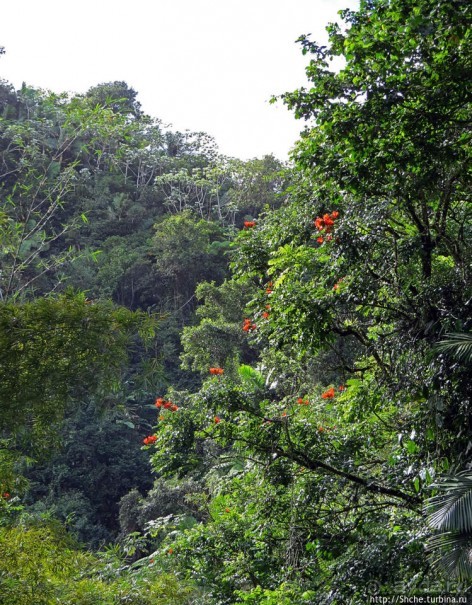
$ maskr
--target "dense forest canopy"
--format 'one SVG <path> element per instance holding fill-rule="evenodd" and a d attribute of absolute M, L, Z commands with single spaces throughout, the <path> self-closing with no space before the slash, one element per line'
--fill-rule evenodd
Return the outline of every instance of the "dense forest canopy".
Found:
<path fill-rule="evenodd" d="M 472 449 L 471 400 L 472 322 L 470 164 L 472 77 L 472 7 L 459 0 L 361 0 L 358 11 L 341 11 L 339 24 L 328 24 L 329 42 L 322 47 L 305 34 L 299 39 L 310 84 L 280 98 L 306 126 L 287 166 L 271 156 L 245 161 L 220 156 L 214 141 L 206 133 L 174 132 L 143 113 L 134 90 L 121 81 L 100 84 L 77 96 L 0 83 L 0 337 L 1 341 L 0 390 L 0 604 L 65 603 L 233 605 L 363 604 L 378 596 L 468 595 L 471 587 Z"/>

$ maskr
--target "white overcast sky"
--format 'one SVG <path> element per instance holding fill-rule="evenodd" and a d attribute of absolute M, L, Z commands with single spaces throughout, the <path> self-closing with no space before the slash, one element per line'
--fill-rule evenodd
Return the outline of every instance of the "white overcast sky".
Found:
<path fill-rule="evenodd" d="M 5 47 L 7 54 L 0 58 L 0 76 L 19 88 L 22 83 L 56 92 L 70 91 L 81 93 L 102 82 L 124 80 L 139 93 L 138 98 L 145 112 L 170 124 L 174 130 L 204 131 L 214 137 L 223 154 L 246 159 L 272 153 L 283 160 L 303 126 L 282 104 L 269 105 L 270 97 L 306 84 L 304 69 L 309 59 L 301 54 L 300 46 L 294 42 L 299 35 L 310 33 L 315 41 L 326 41 L 325 25 L 336 19 L 338 10 L 357 7 L 357 0 L 82 0 L 23 0 L 19 3 L 4 2 L 1 9 L 0 45 Z"/>

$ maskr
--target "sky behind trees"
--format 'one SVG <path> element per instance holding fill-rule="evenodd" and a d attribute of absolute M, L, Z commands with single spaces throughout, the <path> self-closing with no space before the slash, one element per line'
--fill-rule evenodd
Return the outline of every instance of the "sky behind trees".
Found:
<path fill-rule="evenodd" d="M 25 0 L 20 11 L 12 2 L 3 7 L 0 28 L 0 44 L 6 48 L 6 54 L 1 60 L 0 76 L 20 87 L 22 83 L 59 92 L 65 91 L 82 92 L 99 83 L 123 79 L 137 91 L 144 111 L 172 125 L 173 129 L 203 131 L 215 137 L 222 153 L 244 159 L 271 153 L 284 160 L 303 126 L 281 104 L 269 105 L 269 97 L 306 84 L 304 70 L 307 62 L 295 40 L 302 34 L 311 33 L 314 40 L 323 41 L 327 22 L 337 19 L 337 10 L 357 7 L 357 0 L 181 0 L 136 1 L 131 3 L 120 0 L 84 0 L 78 4 L 55 0 Z"/>

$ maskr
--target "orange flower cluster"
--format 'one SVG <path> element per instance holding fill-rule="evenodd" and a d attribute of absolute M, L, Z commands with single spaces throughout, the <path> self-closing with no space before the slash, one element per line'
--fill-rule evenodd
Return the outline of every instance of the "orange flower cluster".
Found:
<path fill-rule="evenodd" d="M 210 367 L 209 372 L 213 375 L 221 375 L 224 373 L 224 369 L 217 367 Z"/>
<path fill-rule="evenodd" d="M 266 311 L 262 313 L 262 317 L 265 319 L 268 319 L 270 316 L 270 314 Z"/>
<path fill-rule="evenodd" d="M 324 392 L 321 396 L 324 399 L 330 399 L 335 397 L 335 390 L 332 386 L 331 388 Z"/>
<path fill-rule="evenodd" d="M 155 435 L 150 435 L 152 436 L 147 436 L 143 441 L 144 445 L 148 445 L 153 444 L 156 442 L 157 438 Z"/>
<path fill-rule="evenodd" d="M 334 226 L 334 222 L 339 216 L 339 212 L 334 210 L 331 214 L 326 213 L 322 217 L 318 217 L 314 220 L 314 224 L 316 228 L 320 231 L 324 230 L 328 233 L 332 231 L 332 227 Z"/>
<path fill-rule="evenodd" d="M 2 494 L 2 498 L 8 500 L 6 499 L 10 499 L 11 496 L 9 492 L 5 492 Z"/>
<path fill-rule="evenodd" d="M 271 294 L 273 290 L 272 291 L 273 286 L 273 282 L 271 281 L 267 284 L 266 291 L 265 289 L 266 294 Z"/>
<path fill-rule="evenodd" d="M 308 399 L 298 398 L 297 400 L 297 404 L 302 405 L 309 405 L 309 401 Z"/>
<path fill-rule="evenodd" d="M 216 424 L 220 423 L 221 419 L 217 416 L 215 416 L 214 419 L 214 423 Z"/>
<path fill-rule="evenodd" d="M 178 410 L 178 406 L 174 404 L 170 401 L 166 401 L 162 398 L 157 398 L 155 402 L 155 406 L 159 409 L 160 408 L 169 409 L 174 412 Z"/>
<path fill-rule="evenodd" d="M 251 319 L 245 318 L 247 319 L 244 319 L 242 330 L 246 332 L 253 331 L 257 329 L 257 325 L 254 323 L 253 323 Z"/>
<path fill-rule="evenodd" d="M 255 221 L 244 221 L 244 229 L 247 229 L 255 227 L 256 223 Z"/>
<path fill-rule="evenodd" d="M 315 228 L 319 231 L 324 231 L 326 237 L 320 236 L 317 238 L 317 242 L 321 244 L 325 241 L 331 241 L 332 237 L 331 233 L 334 225 L 334 221 L 339 217 L 339 212 L 334 210 L 331 214 L 326 213 L 322 217 L 318 217 L 314 220 L 314 224 Z"/>
<path fill-rule="evenodd" d="M 346 390 L 346 386 L 344 385 L 340 385 L 338 388 L 339 392 L 340 390 L 341 392 Z"/>

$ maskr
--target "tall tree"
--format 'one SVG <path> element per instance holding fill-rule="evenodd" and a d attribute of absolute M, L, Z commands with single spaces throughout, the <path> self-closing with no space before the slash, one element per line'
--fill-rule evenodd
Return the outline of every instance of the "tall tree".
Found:
<path fill-rule="evenodd" d="M 240 324 L 250 342 L 260 349 L 261 380 L 243 368 L 240 376 L 215 375 L 179 410 L 158 423 L 154 466 L 159 473 L 198 472 L 181 460 L 195 461 L 203 443 L 227 448 L 206 479 L 213 505 L 207 525 L 199 524 L 174 541 L 182 562 L 208 579 L 215 602 L 258 602 L 363 603 L 372 592 L 391 592 L 401 581 L 404 592 L 419 594 L 436 579 L 423 555 L 428 531 L 421 506 L 435 475 L 467 463 L 472 433 L 470 418 L 472 395 L 467 369 L 438 352 L 435 345 L 448 332 L 467 331 L 471 325 L 470 168 L 471 35 L 472 9 L 467 3 L 431 0 L 361 2 L 359 10 L 342 12 L 344 24 L 328 26 L 329 43 L 322 47 L 303 37 L 299 41 L 311 60 L 307 70 L 312 86 L 282 96 L 287 105 L 310 124 L 294 152 L 295 169 L 287 203 L 242 231 L 236 243 L 233 266 L 235 278 L 255 291 Z M 330 61 L 338 56 L 344 60 L 338 71 Z M 195 350 L 186 333 L 186 347 Z"/>

